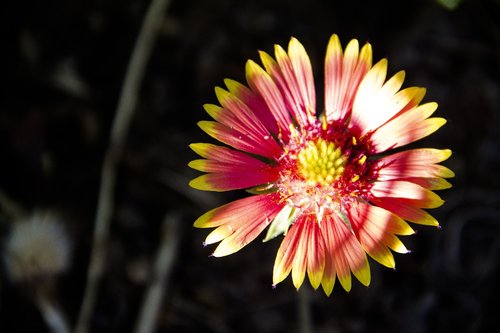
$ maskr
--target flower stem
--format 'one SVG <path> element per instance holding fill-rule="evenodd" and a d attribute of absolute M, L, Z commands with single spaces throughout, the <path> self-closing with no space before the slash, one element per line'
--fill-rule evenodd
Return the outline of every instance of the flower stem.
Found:
<path fill-rule="evenodd" d="M 300 333 L 312 333 L 313 329 L 311 317 L 310 304 L 310 299 L 309 290 L 305 290 L 307 289 L 303 287 L 298 290 L 298 308 L 299 330 Z"/>
<path fill-rule="evenodd" d="M 75 333 L 87 333 L 89 329 L 89 321 L 93 313 L 97 297 L 97 290 L 104 268 L 106 248 L 111 218 L 114 207 L 114 200 L 113 196 L 116 180 L 116 170 L 135 109 L 141 83 L 146 65 L 152 51 L 153 45 L 165 12 L 170 0 L 152 0 L 144 19 L 143 24 L 132 53 L 128 66 L 111 131 L 110 142 L 105 155 L 101 175 L 101 181 L 95 221 L 92 250 L 87 275 L 87 282 L 78 320 L 75 329 Z"/>
<path fill-rule="evenodd" d="M 67 322 L 64 316 L 58 307 L 53 304 L 48 298 L 41 294 L 36 296 L 36 303 L 48 327 L 50 332 L 55 333 L 69 333 L 69 327 Z"/>

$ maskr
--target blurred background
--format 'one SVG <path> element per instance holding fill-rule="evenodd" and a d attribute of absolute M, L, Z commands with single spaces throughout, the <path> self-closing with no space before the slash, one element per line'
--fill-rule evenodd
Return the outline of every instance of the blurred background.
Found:
<path fill-rule="evenodd" d="M 310 320 L 313 332 L 487 332 L 499 328 L 500 250 L 500 0 L 438 1 L 434 0 L 384 1 L 288 1 L 172 0 L 168 7 L 145 70 L 136 108 L 117 168 L 116 183 L 105 265 L 89 327 L 89 332 L 133 332 L 149 284 L 155 281 L 154 264 L 161 243 L 165 220 L 170 237 L 178 241 L 169 250 L 174 258 L 153 332 L 304 332 L 304 320 Z M 272 52 L 275 43 L 285 46 L 293 35 L 303 43 L 311 57 L 319 92 L 322 88 L 323 59 L 330 34 L 338 33 L 344 47 L 351 38 L 373 44 L 374 60 L 389 58 L 389 75 L 406 69 L 405 86 L 427 86 L 425 101 L 439 102 L 437 116 L 446 117 L 448 124 L 432 136 L 419 142 L 417 146 L 453 149 L 454 154 L 445 164 L 456 172 L 452 189 L 440 192 L 447 204 L 430 212 L 441 222 L 441 229 L 415 225 L 418 234 L 402 238 L 412 254 L 396 255 L 396 270 L 387 269 L 371 260 L 372 284 L 368 289 L 356 281 L 348 294 L 337 284 L 330 298 L 304 284 L 298 294 L 289 278 L 275 288 L 271 288 L 272 268 L 279 240 L 262 244 L 259 239 L 234 255 L 222 258 L 209 257 L 215 247 L 201 245 L 209 231 L 191 227 L 194 220 L 205 211 L 246 194 L 242 190 L 229 193 L 202 193 L 188 189 L 187 182 L 199 174 L 186 166 L 196 156 L 187 146 L 193 142 L 213 142 L 196 125 L 197 121 L 208 119 L 201 105 L 216 102 L 213 88 L 228 77 L 244 83 L 244 66 L 247 59 L 258 60 L 257 50 Z M 0 332 L 50 332 L 35 300 L 40 284 L 50 284 L 50 295 L 73 328 L 78 318 L 86 283 L 103 162 L 126 68 L 150 1 L 138 0 L 46 1 L 12 1 L 3 4 L 0 21 L 2 38 L 2 85 L 0 103 L 0 242 L 4 250 L 18 217 L 47 209 L 57 215 L 68 234 L 72 254 L 64 270 L 52 281 L 19 281 L 9 275 L 7 264 L 0 269 Z"/>

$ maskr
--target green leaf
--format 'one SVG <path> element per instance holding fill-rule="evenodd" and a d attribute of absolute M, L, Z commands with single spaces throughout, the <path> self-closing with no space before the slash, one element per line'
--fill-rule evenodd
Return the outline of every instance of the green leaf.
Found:
<path fill-rule="evenodd" d="M 266 242 L 276 237 L 281 234 L 287 235 L 286 234 L 291 224 L 293 224 L 297 217 L 298 217 L 298 213 L 295 207 L 288 205 L 286 205 L 276 216 L 270 225 L 267 232 L 266 236 L 262 242 Z"/>
<path fill-rule="evenodd" d="M 463 0 L 436 0 L 438 3 L 444 7 L 449 10 L 453 10 L 457 8 L 462 1 Z"/>

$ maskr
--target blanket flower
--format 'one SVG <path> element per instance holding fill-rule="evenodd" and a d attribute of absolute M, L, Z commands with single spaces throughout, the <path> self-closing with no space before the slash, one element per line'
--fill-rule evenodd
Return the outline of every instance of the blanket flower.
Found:
<path fill-rule="evenodd" d="M 372 66 L 372 48 L 368 42 L 360 49 L 357 39 L 351 40 L 343 50 L 337 35 L 332 35 L 327 47 L 324 70 L 324 110 L 317 111 L 316 93 L 311 62 L 302 44 L 296 38 L 291 38 L 287 51 L 276 44 L 273 56 L 260 51 L 261 66 L 250 59 L 246 65 L 247 86 L 226 78 L 224 88 L 216 87 L 215 92 L 220 105 L 205 104 L 205 110 L 214 120 L 198 122 L 200 128 L 223 145 L 196 143 L 189 145 L 201 158 L 188 163 L 190 167 L 205 173 L 189 182 L 192 188 L 209 191 L 223 191 L 246 189 L 251 195 L 209 211 L 195 221 L 194 227 L 215 229 L 206 237 L 205 244 L 219 243 L 212 255 L 218 257 L 233 254 L 252 241 L 267 228 L 264 242 L 284 235 L 275 260 L 272 285 L 280 283 L 291 273 L 293 284 L 298 290 L 307 275 L 311 285 L 316 289 L 321 285 L 326 294 L 330 295 L 337 279 L 345 290 L 351 290 L 352 275 L 367 287 L 370 282 L 370 270 L 367 255 L 384 266 L 395 268 L 393 252 L 406 253 L 407 249 L 398 237 L 415 233 L 407 222 L 438 227 L 437 220 L 424 210 L 441 206 L 444 201 L 433 191 L 452 187 L 446 179 L 455 176 L 452 171 L 439 163 L 450 157 L 451 150 L 429 148 L 397 149 L 429 135 L 446 123 L 445 118 L 431 117 L 438 105 L 433 102 L 420 104 L 427 90 L 420 87 L 402 88 L 405 72 L 401 71 L 386 80 L 388 63 L 384 58 Z"/>

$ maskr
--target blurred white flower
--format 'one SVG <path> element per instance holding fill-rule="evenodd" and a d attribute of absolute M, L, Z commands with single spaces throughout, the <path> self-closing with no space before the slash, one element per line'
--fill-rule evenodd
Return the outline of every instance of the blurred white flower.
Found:
<path fill-rule="evenodd" d="M 4 245 L 3 258 L 7 273 L 10 279 L 15 282 L 26 282 L 39 279 L 52 278 L 68 269 L 71 249 L 71 242 L 63 225 L 53 214 L 35 213 L 31 216 L 14 222 L 8 235 Z"/>

